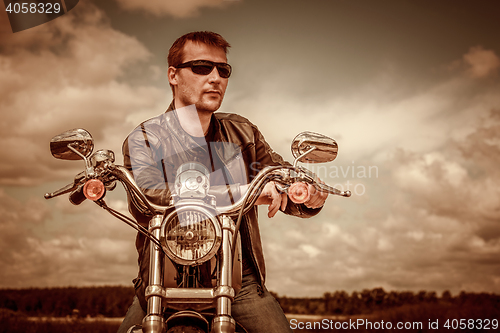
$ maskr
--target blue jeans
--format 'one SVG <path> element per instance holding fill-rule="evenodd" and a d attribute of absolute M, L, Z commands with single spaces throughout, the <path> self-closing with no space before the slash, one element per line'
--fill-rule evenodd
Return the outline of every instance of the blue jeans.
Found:
<path fill-rule="evenodd" d="M 270 294 L 266 288 L 262 289 L 258 283 L 254 274 L 243 276 L 242 284 L 242 288 L 236 296 L 231 308 L 233 318 L 245 328 L 250 333 L 260 333 L 264 332 L 283 333 L 292 333 L 289 323 L 276 299 Z M 143 317 L 146 315 L 140 306 L 138 298 L 135 295 L 133 302 L 128 310 L 124 320 L 119 328 L 118 333 L 124 333 L 131 327 L 135 325 L 141 325 Z"/>
<path fill-rule="evenodd" d="M 257 280 L 254 274 L 244 275 L 242 282 L 242 287 L 236 296 L 231 308 L 233 318 L 245 328 L 250 333 L 260 333 L 264 332 L 283 333 L 292 333 L 289 323 L 276 299 L 271 295 L 265 287 L 262 289 Z"/>
<path fill-rule="evenodd" d="M 143 319 L 146 315 L 141 306 L 138 298 L 134 294 L 133 301 L 128 310 L 125 317 L 118 330 L 117 333 L 126 333 L 129 328 L 136 325 L 141 325 Z"/>

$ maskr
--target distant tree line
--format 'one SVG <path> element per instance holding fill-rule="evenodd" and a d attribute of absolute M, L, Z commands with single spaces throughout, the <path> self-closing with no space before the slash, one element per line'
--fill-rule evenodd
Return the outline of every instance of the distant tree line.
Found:
<path fill-rule="evenodd" d="M 500 295 L 484 293 L 472 293 L 462 292 L 454 298 L 449 291 L 443 292 L 440 298 L 435 292 L 421 291 L 417 293 L 406 291 L 399 292 L 395 291 L 387 292 L 381 288 L 376 288 L 371 290 L 355 291 L 350 294 L 344 291 L 326 292 L 323 297 L 313 298 L 293 298 L 272 294 L 277 298 L 285 313 L 327 315 L 347 315 L 368 314 L 408 305 L 432 304 L 434 303 L 472 306 L 477 305 L 487 306 L 500 312 Z M 63 317 L 77 314 L 82 317 L 90 316 L 119 317 L 124 316 L 132 300 L 134 293 L 133 287 L 111 286 L 101 287 L 77 287 L 33 289 L 0 289 L 0 308 L 20 312 L 29 316 L 48 316 Z"/>
<path fill-rule="evenodd" d="M 443 304 L 472 306 L 477 305 L 487 306 L 500 311 L 500 295 L 485 293 L 468 293 L 463 291 L 458 295 L 453 297 L 449 291 L 444 291 L 439 298 L 435 292 L 420 291 L 416 293 L 409 291 L 404 291 L 400 292 L 396 291 L 387 292 L 382 288 L 377 288 L 370 290 L 366 289 L 360 292 L 355 291 L 349 294 L 345 291 L 326 292 L 321 298 L 290 298 L 285 296 L 281 297 L 275 294 L 273 294 L 278 300 L 285 313 L 327 315 L 349 315 L 368 314 L 372 313 L 400 307 L 404 305 L 417 305 L 437 303 Z"/>
<path fill-rule="evenodd" d="M 47 316 L 62 317 L 70 315 L 88 316 L 95 317 L 99 316 L 112 317 L 123 317 L 132 301 L 134 291 L 132 287 L 112 286 L 104 286 L 102 287 L 78 287 L 31 289 L 6 289 L 0 290 L 0 308 L 5 308 L 14 311 L 18 311 L 30 316 Z"/>

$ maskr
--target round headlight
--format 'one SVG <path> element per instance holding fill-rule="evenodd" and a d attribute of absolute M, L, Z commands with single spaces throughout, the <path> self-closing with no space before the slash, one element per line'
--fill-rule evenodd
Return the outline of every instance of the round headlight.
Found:
<path fill-rule="evenodd" d="M 170 259 L 179 264 L 186 265 L 195 265 L 200 264 L 212 258 L 219 248 L 221 241 L 221 228 L 217 219 L 206 208 L 189 206 L 190 207 L 180 207 L 168 215 L 162 223 L 160 241 L 165 252 Z"/>
<path fill-rule="evenodd" d="M 190 190 L 197 190 L 199 186 L 199 184 L 196 179 L 195 177 L 189 177 L 185 182 L 185 187 Z"/>
<path fill-rule="evenodd" d="M 201 199 L 207 196 L 210 185 L 210 174 L 207 168 L 203 164 L 196 162 L 190 162 L 182 165 L 177 169 L 175 180 L 175 193 L 181 198 L 190 198 Z"/>

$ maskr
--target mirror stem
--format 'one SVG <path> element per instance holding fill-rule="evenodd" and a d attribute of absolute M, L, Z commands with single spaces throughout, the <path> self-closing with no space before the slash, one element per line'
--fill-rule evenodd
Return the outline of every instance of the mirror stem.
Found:
<path fill-rule="evenodd" d="M 307 151 L 296 158 L 295 159 L 293 165 L 293 167 L 296 167 L 299 160 L 300 159 L 305 156 L 307 155 L 316 149 L 316 147 L 314 146 Z"/>
<path fill-rule="evenodd" d="M 93 170 L 88 159 L 82 154 L 77 150 L 70 145 L 72 144 L 68 144 L 67 147 L 72 151 L 83 159 L 85 163 L 85 178 L 88 179 L 90 174 L 91 177 L 93 174 Z"/>

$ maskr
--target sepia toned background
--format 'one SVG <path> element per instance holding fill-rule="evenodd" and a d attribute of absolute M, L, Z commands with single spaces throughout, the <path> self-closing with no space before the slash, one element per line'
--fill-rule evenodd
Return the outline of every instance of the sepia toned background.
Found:
<path fill-rule="evenodd" d="M 351 198 L 330 197 L 319 216 L 306 220 L 280 215 L 268 220 L 263 207 L 260 222 L 268 273 L 268 289 L 287 296 L 319 296 L 328 291 L 343 290 L 350 291 L 382 287 L 387 290 L 470 291 L 500 292 L 500 22 L 495 1 L 448 1 L 234 0 L 169 0 L 83 0 L 67 15 L 26 31 L 12 33 L 3 5 L 0 9 L 0 288 L 130 284 L 137 272 L 133 230 L 88 201 L 75 208 L 64 196 L 45 202 L 43 194 L 66 185 L 83 166 L 83 162 L 54 160 L 48 148 L 51 137 L 70 128 L 83 127 L 92 133 L 97 147 L 114 150 L 121 164 L 121 144 L 129 132 L 140 122 L 164 112 L 172 98 L 166 75 L 166 54 L 174 39 L 187 32 L 208 29 L 222 34 L 232 45 L 228 59 L 234 70 L 221 111 L 241 114 L 257 125 L 273 148 L 290 161 L 289 143 L 298 132 L 306 130 L 327 134 L 337 140 L 340 152 L 336 161 L 312 168 L 328 183 L 355 192 Z M 109 204 L 126 212 L 125 193 L 119 189 L 107 195 Z"/>

